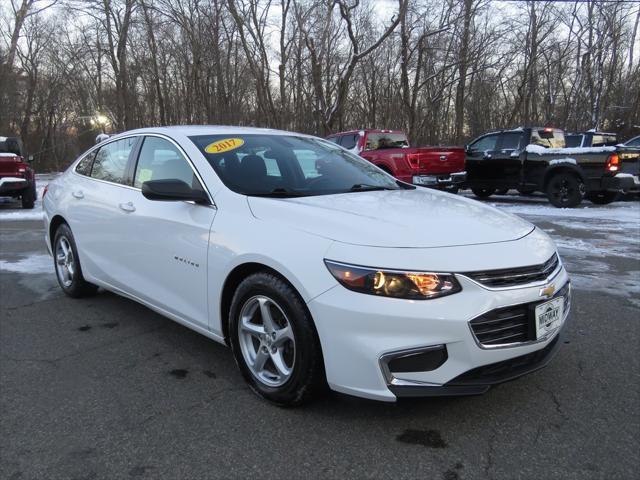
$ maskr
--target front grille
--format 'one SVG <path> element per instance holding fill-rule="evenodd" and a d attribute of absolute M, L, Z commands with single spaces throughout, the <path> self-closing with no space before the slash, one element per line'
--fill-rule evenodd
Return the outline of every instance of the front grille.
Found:
<path fill-rule="evenodd" d="M 552 257 L 543 264 L 534 266 L 476 272 L 462 273 L 466 276 L 486 286 L 496 288 L 517 286 L 545 280 L 555 271 L 559 263 L 558 255 L 554 253 Z"/>
<path fill-rule="evenodd" d="M 549 299 L 495 309 L 471 320 L 470 324 L 472 331 L 479 343 L 486 346 L 490 346 L 536 341 L 535 318 L 535 307 Z M 569 283 L 566 283 L 553 297 L 564 296 L 564 313 L 568 311 L 570 303 L 569 294 Z"/>

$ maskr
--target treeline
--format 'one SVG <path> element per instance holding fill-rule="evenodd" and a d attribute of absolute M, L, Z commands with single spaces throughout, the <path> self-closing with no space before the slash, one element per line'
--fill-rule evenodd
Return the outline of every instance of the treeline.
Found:
<path fill-rule="evenodd" d="M 622 138 L 640 132 L 640 44 L 638 32 L 640 9 L 639 2 L 602 0 L 568 2 L 536 1 L 440 0 L 10 0 L 0 7 L 2 42 L 0 46 L 0 135 L 21 134 L 40 171 L 62 168 L 103 130 L 109 133 L 138 127 L 171 124 L 224 124 L 265 126 L 322 135 L 342 129 L 368 127 L 405 129 L 414 143 L 459 144 L 488 129 L 526 124 L 553 125 L 576 131 L 594 128 L 618 132 Z"/>

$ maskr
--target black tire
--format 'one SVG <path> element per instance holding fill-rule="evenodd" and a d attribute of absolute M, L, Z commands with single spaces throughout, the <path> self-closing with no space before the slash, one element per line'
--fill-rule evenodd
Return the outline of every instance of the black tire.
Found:
<path fill-rule="evenodd" d="M 584 188 L 584 184 L 580 178 L 576 175 L 571 173 L 559 173 L 552 176 L 547 183 L 545 190 L 549 202 L 556 207 L 561 208 L 574 208 L 580 204 L 585 194 Z"/>
<path fill-rule="evenodd" d="M 21 196 L 21 203 L 23 209 L 33 209 L 35 204 L 36 196 L 36 191 L 35 184 L 33 184 L 28 188 L 27 188 Z"/>
<path fill-rule="evenodd" d="M 484 199 L 489 197 L 495 193 L 497 189 L 491 188 L 471 188 L 472 191 L 476 197 Z"/>
<path fill-rule="evenodd" d="M 497 189 L 495 192 L 496 195 L 506 195 L 509 191 L 509 189 L 508 188 L 505 188 L 501 189 Z"/>
<path fill-rule="evenodd" d="M 59 284 L 64 293 L 73 298 L 79 298 L 89 296 L 94 294 L 99 290 L 97 286 L 86 281 L 83 276 L 81 267 L 74 238 L 70 228 L 67 224 L 63 223 L 58 228 L 55 234 L 52 248 L 54 260 L 54 266 Z M 73 272 L 69 271 L 67 263 L 68 278 L 65 279 L 62 265 L 57 262 L 61 261 L 59 255 L 63 253 L 65 249 L 70 250 L 72 255 L 71 260 L 73 263 Z M 63 243 L 66 245 L 64 248 Z"/>
<path fill-rule="evenodd" d="M 622 195 L 621 192 L 615 191 L 598 191 L 594 192 L 590 192 L 585 195 L 585 198 L 595 204 L 601 205 L 605 205 L 616 201 L 620 199 Z"/>
<path fill-rule="evenodd" d="M 456 194 L 458 194 L 459 190 L 459 187 L 457 186 L 452 186 L 444 189 L 447 193 Z"/>
<path fill-rule="evenodd" d="M 530 195 L 534 193 L 535 191 L 535 189 L 525 188 L 518 188 L 517 191 L 522 195 Z"/>
<path fill-rule="evenodd" d="M 297 406 L 309 401 L 325 388 L 326 382 L 323 359 L 320 344 L 313 321 L 300 296 L 288 283 L 276 275 L 266 272 L 259 272 L 249 276 L 240 283 L 233 296 L 229 318 L 229 339 L 236 362 L 246 382 L 255 393 L 279 406 Z M 287 322 L 293 332 L 295 349 L 289 343 L 290 374 L 283 384 L 275 386 L 268 385 L 255 374 L 245 357 L 247 347 L 246 338 L 250 338 L 249 348 L 255 349 L 255 356 L 260 349 L 265 348 L 263 342 L 254 336 L 246 337 L 246 333 L 240 334 L 240 316 L 252 302 L 257 302 L 256 298 L 265 298 L 272 302 L 270 310 L 273 315 L 273 320 L 280 328 Z M 264 363 L 266 369 L 270 365 L 275 372 L 274 356 L 265 349 L 269 356 Z M 284 346 L 281 358 L 284 358 Z M 262 320 L 262 312 L 258 315 Z"/>

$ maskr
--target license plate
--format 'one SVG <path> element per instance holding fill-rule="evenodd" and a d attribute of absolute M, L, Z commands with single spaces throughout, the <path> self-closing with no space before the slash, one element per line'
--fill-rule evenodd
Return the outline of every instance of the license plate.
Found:
<path fill-rule="evenodd" d="M 559 328 L 562 322 L 563 317 L 564 297 L 559 297 L 539 305 L 535 309 L 535 318 L 537 339 L 540 339 Z"/>
<path fill-rule="evenodd" d="M 413 179 L 413 183 L 419 185 L 433 185 L 437 183 L 437 178 L 432 176 L 414 176 Z"/>

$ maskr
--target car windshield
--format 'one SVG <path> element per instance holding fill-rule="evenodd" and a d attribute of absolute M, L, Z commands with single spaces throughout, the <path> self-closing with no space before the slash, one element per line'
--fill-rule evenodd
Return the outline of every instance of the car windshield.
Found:
<path fill-rule="evenodd" d="M 397 181 L 360 157 L 346 151 L 331 142 L 314 138 L 289 135 L 270 135 L 250 134 L 230 135 L 197 135 L 190 138 L 207 159 L 226 186 L 235 192 L 247 195 L 283 197 L 320 195 L 373 190 L 393 190 L 401 188 Z"/>

